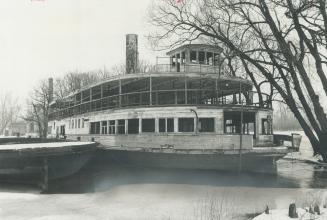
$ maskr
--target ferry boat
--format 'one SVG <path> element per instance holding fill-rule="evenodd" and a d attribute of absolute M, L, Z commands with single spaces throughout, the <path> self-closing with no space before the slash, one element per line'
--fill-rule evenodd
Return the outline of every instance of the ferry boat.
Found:
<path fill-rule="evenodd" d="M 126 50 L 126 74 L 114 76 L 96 84 L 87 86 L 61 100 L 57 100 L 52 103 L 49 125 L 50 131 L 53 136 L 61 135 L 73 140 L 90 141 L 97 141 L 101 149 L 97 159 L 99 163 L 113 163 L 125 166 L 143 166 L 173 168 L 194 169 L 237 170 L 257 172 L 276 172 L 276 161 L 299 146 L 300 137 L 296 134 L 292 137 L 274 136 L 272 126 L 273 110 L 268 95 L 255 92 L 251 81 L 243 78 L 228 75 L 222 71 L 221 58 L 222 49 L 216 46 L 201 44 L 188 44 L 167 52 L 167 59 L 157 58 L 156 68 L 149 72 L 140 72 L 137 68 L 138 57 L 137 46 L 137 35 L 127 35 Z M 292 149 L 284 145 L 283 140 L 289 140 L 294 144 Z M 259 102 L 259 94 L 262 98 Z"/>

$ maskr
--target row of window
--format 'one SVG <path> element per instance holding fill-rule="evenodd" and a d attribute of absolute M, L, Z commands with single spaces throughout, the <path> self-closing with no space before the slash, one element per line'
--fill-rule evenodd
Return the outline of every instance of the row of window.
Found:
<path fill-rule="evenodd" d="M 141 127 L 141 132 L 155 132 L 156 123 L 154 118 L 150 119 L 142 119 L 140 124 L 140 119 L 130 119 L 124 120 L 126 119 L 104 121 L 92 122 L 90 124 L 90 134 L 138 134 Z M 158 131 L 161 133 L 177 132 L 174 129 L 174 118 L 160 118 L 158 121 Z M 194 118 L 178 118 L 178 132 L 190 132 L 194 132 L 195 130 Z M 214 118 L 199 118 L 198 128 L 200 132 L 215 132 L 214 125 Z"/>
<path fill-rule="evenodd" d="M 71 119 L 69 122 L 69 129 L 71 129 L 84 128 L 84 119 Z"/>

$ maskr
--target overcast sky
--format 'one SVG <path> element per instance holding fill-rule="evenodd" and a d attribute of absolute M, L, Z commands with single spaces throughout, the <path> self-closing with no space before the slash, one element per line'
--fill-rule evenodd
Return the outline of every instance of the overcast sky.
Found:
<path fill-rule="evenodd" d="M 44 78 L 61 76 L 71 70 L 87 71 L 106 67 L 107 69 L 116 64 L 124 62 L 125 56 L 125 35 L 129 33 L 135 33 L 139 35 L 139 48 L 140 58 L 155 62 L 156 53 L 152 52 L 144 36 L 148 33 L 149 26 L 146 21 L 147 9 L 151 0 L 31 0 L 1 1 L 0 12 L 0 77 L 0 93 L 11 92 L 23 100 L 31 89 L 40 79 Z"/>

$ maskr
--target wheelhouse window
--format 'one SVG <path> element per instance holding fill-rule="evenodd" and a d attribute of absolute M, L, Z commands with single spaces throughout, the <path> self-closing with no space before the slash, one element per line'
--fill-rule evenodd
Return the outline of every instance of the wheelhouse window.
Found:
<path fill-rule="evenodd" d="M 190 62 L 193 63 L 197 63 L 197 52 L 195 51 L 190 51 Z"/>
<path fill-rule="evenodd" d="M 207 56 L 206 64 L 211 65 L 213 65 L 213 53 L 211 52 L 209 52 L 208 51 Z"/>
<path fill-rule="evenodd" d="M 128 119 L 128 134 L 135 134 L 139 133 L 139 119 Z"/>
<path fill-rule="evenodd" d="M 118 134 L 125 134 L 125 120 L 118 120 L 117 124 L 117 128 Z"/>
<path fill-rule="evenodd" d="M 109 129 L 108 133 L 111 134 L 115 134 L 115 120 L 109 120 Z"/>
<path fill-rule="evenodd" d="M 100 122 L 91 122 L 90 125 L 90 134 L 100 134 Z"/>
<path fill-rule="evenodd" d="M 194 118 L 179 118 L 178 121 L 178 128 L 179 132 L 194 132 Z"/>
<path fill-rule="evenodd" d="M 214 53 L 214 65 L 217 66 L 219 65 L 219 54 Z"/>
<path fill-rule="evenodd" d="M 142 132 L 155 132 L 155 119 L 142 119 Z"/>
<path fill-rule="evenodd" d="M 181 55 L 181 64 L 185 64 L 185 52 L 182 52 Z"/>
<path fill-rule="evenodd" d="M 107 121 L 102 121 L 101 124 L 101 134 L 107 134 Z"/>
<path fill-rule="evenodd" d="M 215 128 L 214 130 L 214 118 L 199 118 L 199 132 L 214 132 Z"/>
<path fill-rule="evenodd" d="M 201 64 L 205 64 L 205 52 L 203 51 L 199 51 L 199 63 Z"/>

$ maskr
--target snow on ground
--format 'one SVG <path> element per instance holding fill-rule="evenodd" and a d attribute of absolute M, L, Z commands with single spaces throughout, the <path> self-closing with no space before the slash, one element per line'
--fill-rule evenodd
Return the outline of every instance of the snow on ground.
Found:
<path fill-rule="evenodd" d="M 253 220 L 286 220 L 305 219 L 324 220 L 326 220 L 327 218 L 327 209 L 320 209 L 321 211 L 321 215 L 313 214 L 311 214 L 304 209 L 300 208 L 297 209 L 298 217 L 299 218 L 292 218 L 288 217 L 288 209 L 282 209 L 274 210 L 270 210 L 270 214 L 266 214 L 264 213 L 254 218 Z"/>
<path fill-rule="evenodd" d="M 0 150 L 16 150 L 27 149 L 46 148 L 55 148 L 60 147 L 71 146 L 86 145 L 94 143 L 95 142 L 55 142 L 51 143 L 38 143 L 20 144 L 14 144 L 2 145 L 0 146 Z"/>

